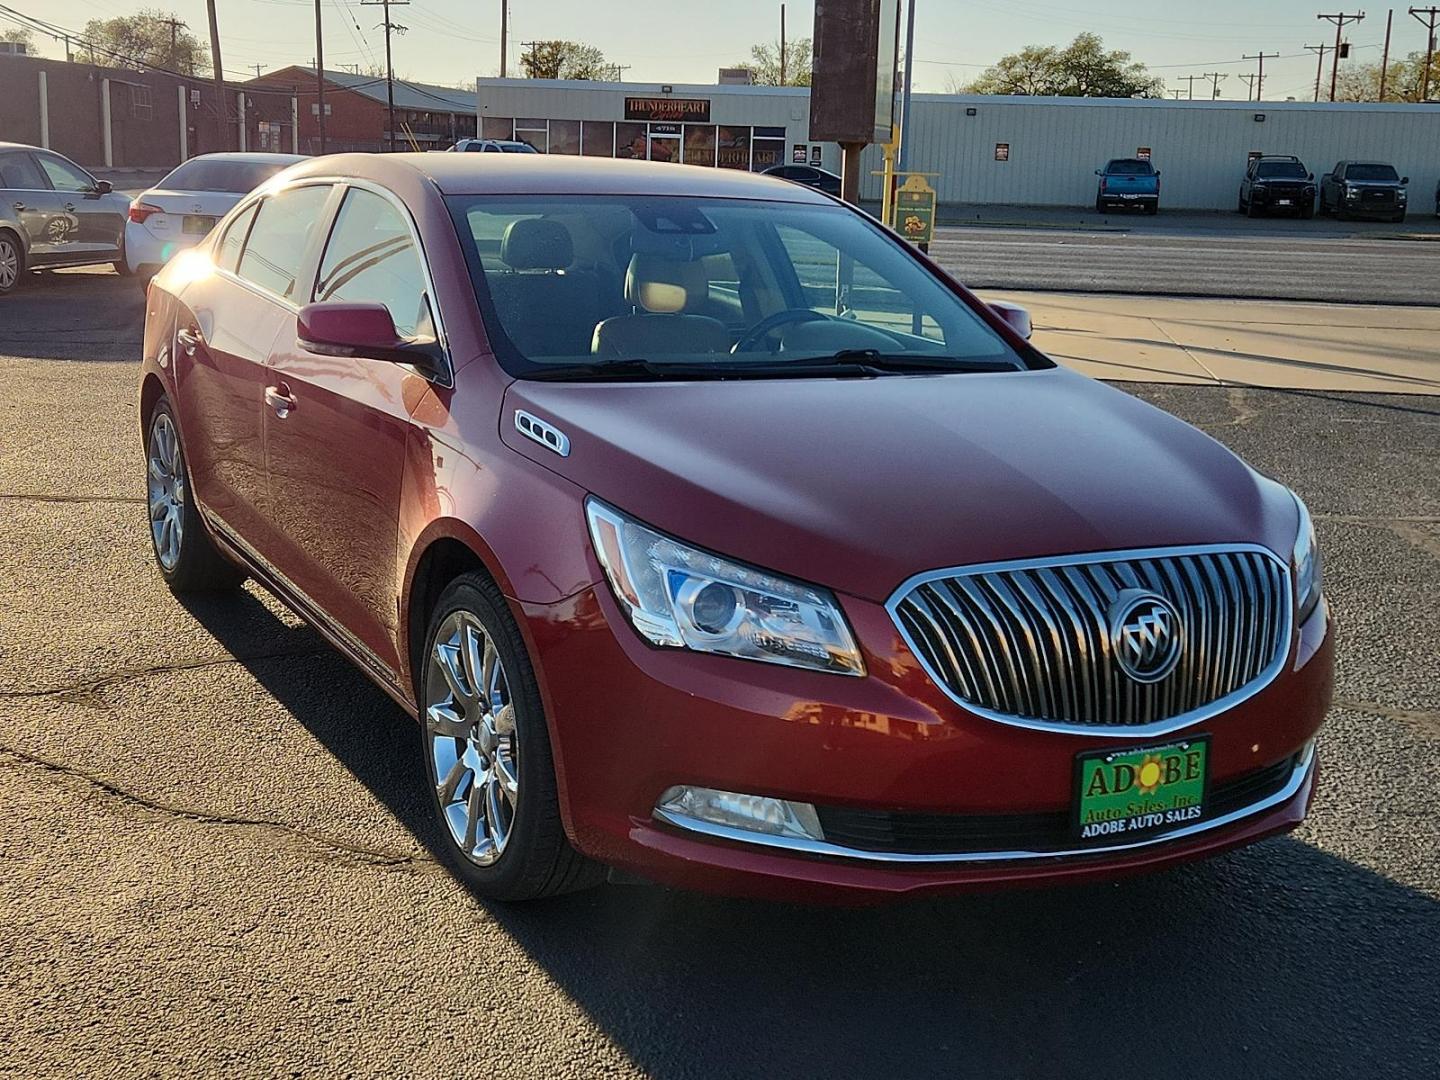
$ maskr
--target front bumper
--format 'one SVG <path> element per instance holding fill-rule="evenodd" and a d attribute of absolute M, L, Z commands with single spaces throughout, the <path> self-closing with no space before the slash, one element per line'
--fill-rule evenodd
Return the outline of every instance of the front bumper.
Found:
<path fill-rule="evenodd" d="M 638 638 L 601 584 L 558 604 L 520 606 L 547 709 L 567 831 L 579 849 L 603 862 L 670 884 L 730 894 L 817 901 L 863 902 L 907 895 L 1115 876 L 1217 853 L 1297 826 L 1308 808 L 1317 766 L 1309 747 L 1328 707 L 1334 656 L 1325 606 L 1295 633 L 1285 669 L 1270 685 L 1228 712 L 1162 740 L 1028 730 L 974 716 L 944 696 L 909 653 L 882 605 L 842 598 L 870 673 L 861 680 L 648 646 Z M 1221 783 L 1296 756 L 1296 764 L 1282 786 L 1238 812 L 1157 838 L 1059 851 L 948 851 L 919 857 L 738 833 L 655 814 L 655 803 L 663 791 L 679 783 L 767 795 L 821 806 L 935 815 L 1053 814 L 1070 808 L 1075 753 L 1101 747 L 1122 748 L 1209 733 L 1211 781 Z"/>

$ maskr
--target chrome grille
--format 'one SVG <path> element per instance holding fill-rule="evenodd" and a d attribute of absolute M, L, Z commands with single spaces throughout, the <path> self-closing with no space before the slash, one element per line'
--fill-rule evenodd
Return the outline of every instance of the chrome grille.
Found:
<path fill-rule="evenodd" d="M 1250 546 L 1118 553 L 957 569 L 922 575 L 906 583 L 888 605 L 897 624 L 929 675 L 959 703 L 993 719 L 1046 729 L 1114 727 L 1155 730 L 1177 728 L 1227 707 L 1260 688 L 1278 673 L 1286 655 L 1292 616 L 1288 568 L 1267 550 Z M 1144 684 L 1129 677 L 1116 660 L 1108 612 L 1122 591 L 1139 589 L 1159 594 L 1177 611 L 1183 637 L 1178 665 L 1160 681 Z"/>

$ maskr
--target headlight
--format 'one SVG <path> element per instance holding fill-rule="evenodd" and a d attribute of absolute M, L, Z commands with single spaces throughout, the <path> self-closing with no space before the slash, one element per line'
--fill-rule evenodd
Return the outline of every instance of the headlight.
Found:
<path fill-rule="evenodd" d="M 1296 591 L 1299 605 L 1297 625 L 1303 623 L 1315 609 L 1322 594 L 1322 564 L 1312 520 L 1307 508 L 1301 499 L 1292 492 L 1299 512 L 1299 525 L 1293 553 L 1293 561 L 1296 583 Z"/>
<path fill-rule="evenodd" d="M 847 675 L 864 675 L 864 665 L 838 604 L 827 591 L 759 571 L 684 544 L 652 530 L 592 497 L 585 503 L 593 546 L 614 594 L 638 632 L 655 645 L 689 649 Z"/>

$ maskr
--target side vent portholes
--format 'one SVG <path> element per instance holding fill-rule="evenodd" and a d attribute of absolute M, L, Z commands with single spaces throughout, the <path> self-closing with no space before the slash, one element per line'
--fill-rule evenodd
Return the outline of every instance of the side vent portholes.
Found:
<path fill-rule="evenodd" d="M 563 457 L 569 456 L 570 442 L 567 436 L 556 427 L 523 410 L 515 410 L 515 427 L 524 435 Z"/>

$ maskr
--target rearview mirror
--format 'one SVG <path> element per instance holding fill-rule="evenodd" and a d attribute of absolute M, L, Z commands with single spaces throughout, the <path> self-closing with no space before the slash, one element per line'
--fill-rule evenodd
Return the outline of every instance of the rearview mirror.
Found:
<path fill-rule="evenodd" d="M 1031 337 L 1033 328 L 1031 318 L 1027 309 L 1021 306 L 1007 302 L 997 300 L 989 303 L 989 307 L 1001 318 L 1020 336 L 1028 341 Z"/>
<path fill-rule="evenodd" d="M 321 355 L 370 359 L 414 366 L 424 374 L 433 376 L 443 373 L 443 354 L 434 339 L 412 341 L 402 338 L 397 331 L 388 308 L 381 303 L 328 301 L 305 305 L 297 314 L 296 327 L 297 344 L 307 351 Z"/>

